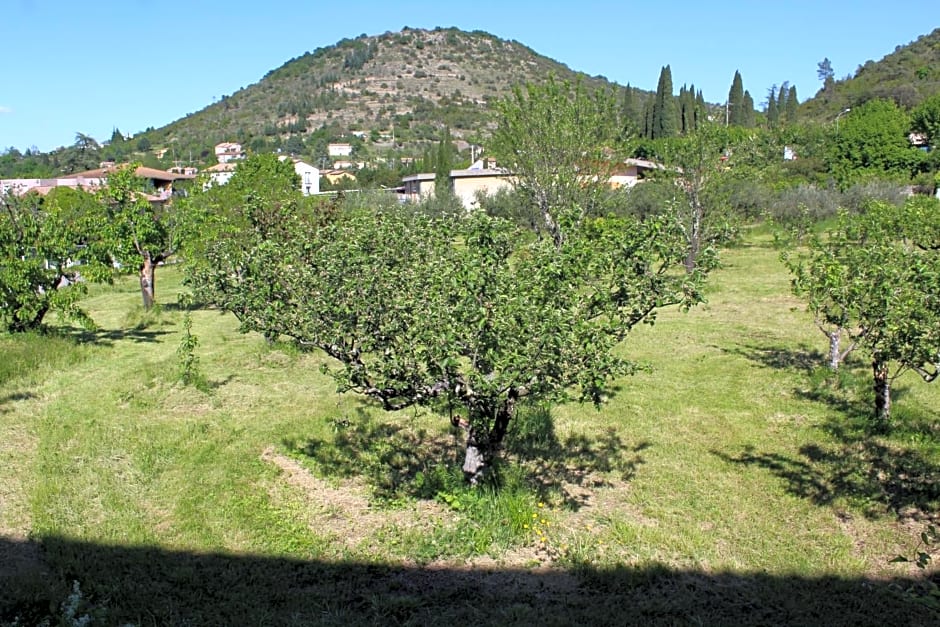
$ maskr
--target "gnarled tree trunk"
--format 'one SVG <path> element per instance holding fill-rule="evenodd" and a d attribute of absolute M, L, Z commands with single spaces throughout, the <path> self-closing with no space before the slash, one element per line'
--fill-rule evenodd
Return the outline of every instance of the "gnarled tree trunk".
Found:
<path fill-rule="evenodd" d="M 884 424 L 889 420 L 890 416 L 891 399 L 890 394 L 890 381 L 887 362 L 875 357 L 873 360 L 873 377 L 875 400 L 875 418 L 879 423 Z"/>
<path fill-rule="evenodd" d="M 471 417 L 470 423 L 467 428 L 468 432 L 464 463 L 462 468 L 466 480 L 473 485 L 477 485 L 484 480 L 487 468 L 492 465 L 493 458 L 497 455 L 504 439 L 510 422 L 515 412 L 515 407 L 518 396 L 515 391 L 511 390 L 508 399 L 497 404 L 495 410 L 479 416 Z M 492 417 L 492 425 L 488 419 Z"/>

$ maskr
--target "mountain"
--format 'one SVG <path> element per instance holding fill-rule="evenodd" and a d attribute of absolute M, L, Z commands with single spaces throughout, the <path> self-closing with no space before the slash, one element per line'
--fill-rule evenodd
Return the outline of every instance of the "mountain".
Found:
<path fill-rule="evenodd" d="M 503 40 L 482 31 L 466 32 L 454 28 L 422 30 L 405 27 L 402 31 L 342 40 L 334 45 L 309 52 L 268 73 L 259 82 L 242 89 L 193 114 L 168 125 L 140 134 L 153 149 L 166 148 L 181 156 L 191 153 L 205 158 L 214 143 L 235 140 L 255 150 L 272 149 L 291 141 L 290 151 L 315 155 L 324 153 L 326 142 L 356 134 L 372 147 L 384 150 L 393 145 L 417 150 L 422 142 L 437 141 L 445 124 L 456 139 L 474 140 L 492 124 L 491 101 L 508 93 L 513 85 L 544 80 L 550 73 L 563 80 L 580 80 L 588 87 L 613 87 L 604 77 L 590 77 L 535 52 L 518 42 Z"/>
<path fill-rule="evenodd" d="M 830 121 L 844 109 L 854 107 L 873 99 L 891 99 L 904 108 L 914 107 L 928 97 L 940 92 L 940 28 L 906 45 L 897 46 L 894 52 L 887 55 L 877 62 L 870 60 L 859 66 L 853 75 L 833 82 L 829 89 L 823 88 L 811 99 L 803 103 L 799 112 L 802 119 L 821 121 Z"/>

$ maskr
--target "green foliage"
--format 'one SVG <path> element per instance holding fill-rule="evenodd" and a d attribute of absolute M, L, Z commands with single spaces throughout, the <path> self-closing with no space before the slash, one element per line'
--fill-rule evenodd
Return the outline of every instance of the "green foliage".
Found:
<path fill-rule="evenodd" d="M 179 305 L 186 309 L 182 322 L 183 330 L 176 353 L 178 364 L 180 380 L 184 385 L 190 385 L 203 390 L 207 387 L 207 383 L 199 368 L 199 358 L 195 351 L 199 345 L 199 338 L 192 333 L 192 316 L 189 308 L 191 304 L 191 296 L 181 294 L 178 298 Z"/>
<path fill-rule="evenodd" d="M 911 145 L 908 139 L 910 124 L 907 114 L 891 101 L 874 100 L 854 108 L 841 118 L 836 135 L 832 141 L 828 157 L 829 168 L 836 180 L 844 188 L 854 183 L 875 178 L 882 178 L 907 183 L 918 168 L 923 155 Z"/>
<path fill-rule="evenodd" d="M 798 107 L 799 103 L 797 95 L 797 89 L 795 85 L 791 85 L 788 90 L 786 102 L 784 110 L 784 118 L 788 124 L 795 124 L 798 120 Z"/>
<path fill-rule="evenodd" d="M 912 128 L 915 132 L 922 133 L 930 146 L 936 146 L 940 140 L 940 92 L 926 99 L 911 112 L 911 122 Z"/>
<path fill-rule="evenodd" d="M 610 173 L 625 153 L 623 126 L 619 120 L 619 108 L 611 91 L 588 92 L 583 85 L 557 81 L 551 78 L 543 84 L 514 88 L 512 95 L 498 102 L 499 124 L 491 140 L 490 148 L 499 163 L 514 172 L 514 187 L 526 196 L 554 241 L 561 244 L 567 229 L 575 227 L 586 214 L 594 212 L 605 197 Z"/>
<path fill-rule="evenodd" d="M 155 290 L 154 279 L 156 267 L 170 257 L 176 250 L 179 244 L 178 215 L 169 203 L 150 203 L 144 195 L 141 181 L 136 175 L 138 164 L 134 163 L 109 171 L 107 184 L 97 193 L 107 215 L 107 236 L 113 257 L 125 270 L 138 272 L 144 308 L 149 308 L 155 303 Z"/>
<path fill-rule="evenodd" d="M 717 245 L 730 240 L 735 229 L 735 220 L 730 211 L 729 188 L 725 183 L 729 178 L 749 176 L 753 170 L 747 167 L 745 141 L 737 136 L 735 131 L 716 123 L 706 123 L 690 135 L 663 142 L 657 146 L 657 157 L 665 166 L 653 174 L 654 178 L 672 183 L 674 192 L 665 213 L 670 214 L 684 235 L 686 243 L 685 268 L 692 274 L 699 265 L 706 271 L 716 262 Z M 740 160 L 739 166 L 733 159 Z"/>
<path fill-rule="evenodd" d="M 88 326 L 95 326 L 77 302 L 86 293 L 88 281 L 107 281 L 110 277 L 110 262 L 102 235 L 107 229 L 106 217 L 88 193 L 71 189 L 59 189 L 44 198 L 33 192 L 20 197 L 10 193 L 0 199 L 0 322 L 10 331 L 21 332 L 40 328 L 47 313 L 53 311 Z"/>
<path fill-rule="evenodd" d="M 652 104 L 651 117 L 651 125 L 647 134 L 650 139 L 659 139 L 677 136 L 679 129 L 679 123 L 677 107 L 674 94 L 670 66 L 666 65 L 661 70 L 655 97 Z"/>
<path fill-rule="evenodd" d="M 912 198 L 901 207 L 873 201 L 860 215 L 841 214 L 837 228 L 825 238 L 817 237 L 811 241 L 807 255 L 787 258 L 793 277 L 793 291 L 807 300 L 809 308 L 818 320 L 842 330 L 872 357 L 876 389 L 875 416 L 883 422 L 888 419 L 890 410 L 890 382 L 905 370 L 913 370 L 926 381 L 934 381 L 940 371 L 940 236 L 940 216 L 937 200 L 922 198 Z M 897 364 L 894 373 L 888 371 L 889 363 Z"/>
<path fill-rule="evenodd" d="M 745 126 L 744 94 L 745 95 L 742 78 L 739 71 L 736 71 L 730 88 L 726 105 L 728 109 L 726 113 L 727 117 L 726 121 L 728 125 Z"/>
<path fill-rule="evenodd" d="M 893 563 L 899 563 L 914 562 L 918 568 L 925 569 L 929 566 L 932 560 L 932 554 L 936 552 L 939 545 L 940 547 L 940 529 L 932 524 L 927 524 L 920 535 L 920 542 L 914 550 L 914 558 L 902 555 L 898 555 L 890 561 Z"/>
<path fill-rule="evenodd" d="M 652 321 L 658 308 L 675 303 L 688 307 L 701 300 L 700 288 L 705 272 L 679 277 L 670 271 L 685 253 L 680 233 L 670 221 L 590 220 L 568 230 L 563 242 L 522 238 L 510 223 L 478 213 L 464 219 L 432 216 L 410 208 L 392 207 L 379 212 L 343 209 L 281 212 L 267 205 L 261 208 L 270 222 L 243 231 L 241 241 L 226 240 L 208 248 L 206 271 L 195 284 L 197 297 L 238 315 L 244 331 L 258 331 L 268 337 L 289 336 L 306 345 L 318 347 L 340 364 L 328 370 L 341 391 L 354 391 L 378 400 L 386 410 L 426 405 L 470 430 L 470 443 L 488 459 L 504 436 L 519 398 L 562 400 L 571 397 L 601 403 L 610 377 L 632 370 L 630 361 L 614 355 L 613 349 L 636 324 Z"/>
<path fill-rule="evenodd" d="M 454 148 L 452 142 L 449 128 L 445 127 L 443 134 L 437 146 L 435 164 L 435 194 L 444 194 L 452 192 L 450 174 L 454 164 Z"/>
<path fill-rule="evenodd" d="M 289 160 L 279 160 L 275 154 L 257 154 L 239 162 L 230 180 L 225 185 L 211 185 L 206 181 L 196 187 L 188 197 L 179 201 L 177 227 L 181 253 L 188 263 L 190 276 L 200 276 L 207 262 L 206 252 L 210 247 L 223 245 L 227 242 L 236 240 L 252 229 L 266 229 L 269 221 L 261 208 L 263 204 L 273 211 L 290 212 L 301 200 L 300 179 Z"/>

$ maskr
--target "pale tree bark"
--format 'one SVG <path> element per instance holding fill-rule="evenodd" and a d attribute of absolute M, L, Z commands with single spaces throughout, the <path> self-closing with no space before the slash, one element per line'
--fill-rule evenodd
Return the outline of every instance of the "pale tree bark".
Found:
<path fill-rule="evenodd" d="M 829 340 L 829 368 L 834 371 L 839 369 L 840 361 L 840 351 L 841 333 L 839 328 L 831 330 L 827 333 Z"/>
<path fill-rule="evenodd" d="M 139 271 L 139 279 L 144 310 L 150 310 L 155 301 L 155 271 L 156 263 L 149 253 L 142 253 L 142 262 Z"/>
<path fill-rule="evenodd" d="M 878 422 L 882 424 L 887 423 L 890 417 L 891 402 L 890 387 L 890 380 L 888 366 L 887 362 L 875 356 L 872 363 L 873 371 L 873 380 L 875 399 L 875 417 Z"/>
<path fill-rule="evenodd" d="M 487 416 L 477 420 L 471 420 L 470 424 L 465 425 L 467 432 L 467 439 L 464 464 L 462 468 L 466 480 L 473 485 L 479 484 L 485 479 L 487 470 L 492 464 L 494 458 L 498 453 L 506 434 L 510 423 L 514 415 L 517 396 L 516 391 L 511 391 L 508 399 L 498 404 L 490 414 L 492 421 L 491 426 Z"/>
<path fill-rule="evenodd" d="M 687 194 L 690 208 L 690 222 L 688 226 L 688 249 L 686 257 L 683 264 L 687 274 L 692 274 L 696 267 L 701 248 L 702 230 L 703 226 L 704 210 L 701 204 L 697 190 L 693 188 L 686 187 L 685 192 Z"/>

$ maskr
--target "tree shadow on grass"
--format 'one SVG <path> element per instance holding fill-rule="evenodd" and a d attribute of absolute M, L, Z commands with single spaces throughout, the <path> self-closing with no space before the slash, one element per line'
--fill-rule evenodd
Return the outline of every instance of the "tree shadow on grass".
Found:
<path fill-rule="evenodd" d="M 870 519 L 890 514 L 903 518 L 940 520 L 940 466 L 930 453 L 870 434 L 864 429 L 843 420 L 839 422 L 835 420 L 825 427 L 837 440 L 830 444 L 806 444 L 799 448 L 797 455 L 756 451 L 751 446 L 734 456 L 717 450 L 711 453 L 730 463 L 763 468 L 785 481 L 788 492 L 819 505 L 827 506 L 843 500 L 857 507 Z"/>
<path fill-rule="evenodd" d="M 731 349 L 721 348 L 723 352 L 743 357 L 752 362 L 768 368 L 799 373 L 804 377 L 804 384 L 792 390 L 795 397 L 825 405 L 851 420 L 868 426 L 871 433 L 891 431 L 909 421 L 901 420 L 886 424 L 877 423 L 871 420 L 874 412 L 874 394 L 870 366 L 853 354 L 844 360 L 839 369 L 834 371 L 827 367 L 827 358 L 823 353 L 804 344 L 795 349 L 785 346 L 742 345 Z M 894 384 L 891 391 L 893 403 L 904 399 L 911 389 L 907 386 Z M 915 414 L 926 413 L 920 408 L 904 408 L 898 413 Z"/>
<path fill-rule="evenodd" d="M 632 445 L 624 441 L 615 428 L 609 427 L 599 436 L 587 436 L 583 434 L 572 434 L 561 440 L 557 437 L 553 416 L 548 406 L 529 406 L 521 409 L 510 428 L 505 445 L 506 454 L 527 469 L 531 482 L 542 492 L 560 491 L 566 507 L 577 509 L 587 503 L 588 495 L 570 490 L 565 486 L 577 486 L 583 488 L 610 486 L 608 476 L 613 475 L 620 481 L 627 482 L 633 479 L 640 465 L 645 462 L 642 452 L 653 445 L 646 440 Z"/>
<path fill-rule="evenodd" d="M 172 335 L 173 331 L 132 328 L 126 329 L 86 329 L 74 327 L 66 327 L 61 331 L 66 335 L 74 338 L 76 342 L 107 347 L 111 347 L 116 343 L 122 341 L 130 341 L 136 343 L 159 343 L 161 336 Z"/>
<path fill-rule="evenodd" d="M 536 625 L 921 625 L 936 624 L 936 608 L 929 605 L 930 579 L 821 576 L 674 569 L 654 563 L 637 567 L 599 568 L 591 564 L 574 564 L 571 570 L 498 566 L 484 567 L 442 564 L 426 567 L 378 562 L 196 552 L 149 546 L 108 545 L 59 536 L 46 536 L 35 540 L 17 541 L 0 537 L 0 556 L 21 555 L 17 571 L 4 573 L 0 567 L 0 624 L 78 624 L 87 615 L 93 624 L 178 625 Z M 70 593 L 75 601 L 75 612 L 69 617 L 64 606 Z"/>
<path fill-rule="evenodd" d="M 790 370 L 800 372 L 809 373 L 826 363 L 826 356 L 820 351 L 805 344 L 801 344 L 796 348 L 789 346 L 765 346 L 750 344 L 740 344 L 733 347 L 716 347 L 724 353 L 743 357 L 752 362 L 768 368 L 779 370 Z"/>
<path fill-rule="evenodd" d="M 0 413 L 7 413 L 11 410 L 6 409 L 5 405 L 20 401 L 30 400 L 36 398 L 36 395 L 31 392 L 12 392 L 1 396 L 0 397 Z"/>
<path fill-rule="evenodd" d="M 463 461 L 466 434 L 461 430 L 453 430 L 447 435 L 374 419 L 364 406 L 359 406 L 354 417 L 346 415 L 329 419 L 333 437 L 281 441 L 290 452 L 310 458 L 321 472 L 328 476 L 364 478 L 379 498 L 392 498 L 402 495 L 413 498 L 432 498 L 457 480 Z M 540 493 L 557 493 L 568 508 L 577 509 L 584 505 L 589 496 L 569 488 L 574 485 L 583 488 L 601 487 L 609 484 L 608 475 L 614 472 L 619 480 L 630 481 L 644 460 L 642 452 L 651 445 L 648 441 L 629 446 L 612 427 L 596 437 L 579 434 L 560 439 L 556 436 L 553 417 L 547 409 L 526 407 L 521 410 L 510 426 L 495 472 L 499 474 L 502 464 L 514 462 L 521 468 L 527 482 Z M 494 483 L 499 485 L 499 475 L 495 474 Z"/>

